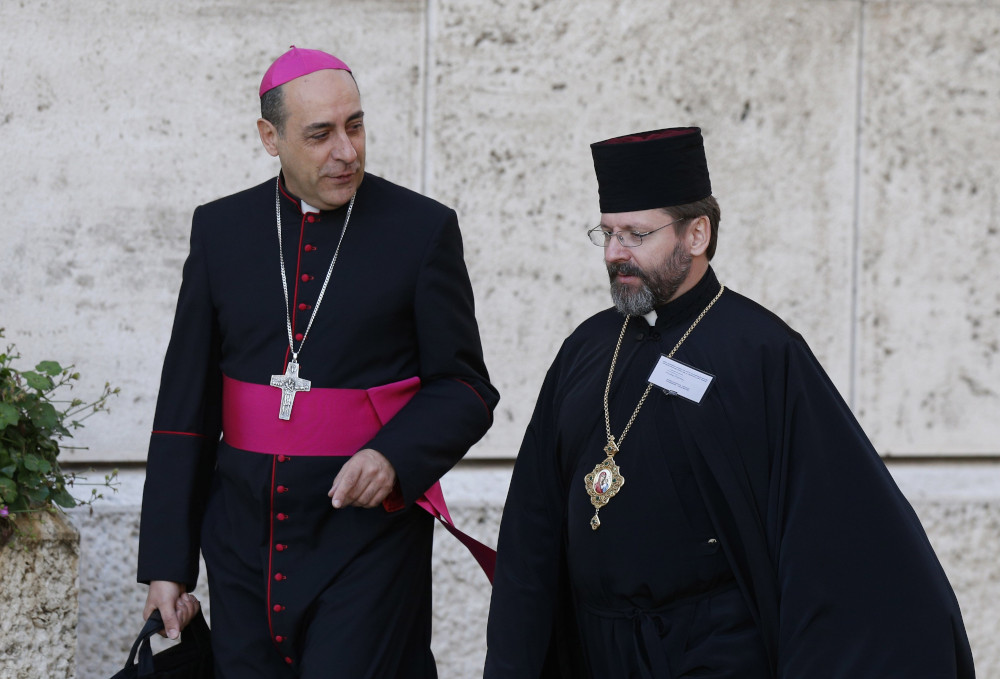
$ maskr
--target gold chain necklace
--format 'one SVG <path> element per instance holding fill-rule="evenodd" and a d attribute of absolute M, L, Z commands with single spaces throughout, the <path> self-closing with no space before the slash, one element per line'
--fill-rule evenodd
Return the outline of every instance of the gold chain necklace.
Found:
<path fill-rule="evenodd" d="M 649 383 L 617 441 L 611 432 L 609 406 L 609 393 L 615 367 L 627 326 L 632 316 L 630 315 L 625 318 L 615 349 L 604 394 L 604 414 L 607 442 L 604 451 L 607 456 L 604 461 L 595 466 L 594 470 L 585 476 L 585 485 L 592 504 L 595 508 L 595 515 L 590 521 L 591 528 L 596 531 L 600 526 L 599 512 L 621 489 L 625 480 L 614 460 L 626 435 L 630 429 L 653 386 Z M 721 286 L 719 291 L 693 322 L 666 357 L 671 359 L 676 352 L 707 313 L 721 296 L 726 287 Z"/>

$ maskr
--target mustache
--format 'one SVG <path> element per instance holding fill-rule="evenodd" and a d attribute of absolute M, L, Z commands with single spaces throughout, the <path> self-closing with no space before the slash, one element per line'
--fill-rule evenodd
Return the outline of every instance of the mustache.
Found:
<path fill-rule="evenodd" d="M 607 271 L 612 282 L 617 275 L 637 276 L 641 280 L 645 281 L 646 277 L 643 271 L 636 265 L 630 262 L 612 262 L 607 265 Z"/>

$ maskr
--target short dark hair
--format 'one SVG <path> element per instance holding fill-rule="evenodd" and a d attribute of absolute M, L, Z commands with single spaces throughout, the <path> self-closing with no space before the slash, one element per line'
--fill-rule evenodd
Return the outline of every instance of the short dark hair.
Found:
<path fill-rule="evenodd" d="M 284 100 L 283 93 L 284 83 L 267 91 L 261 98 L 261 118 L 271 123 L 276 129 L 280 136 L 284 136 L 284 130 L 287 119 L 287 112 L 284 105 Z M 346 71 L 351 77 L 357 87 L 357 82 L 351 71 Z"/>
<path fill-rule="evenodd" d="M 261 98 L 261 117 L 271 123 L 277 130 L 279 135 L 283 137 L 287 114 L 283 101 L 283 85 L 282 85 L 266 91 Z"/>
<path fill-rule="evenodd" d="M 675 225 L 676 234 L 681 237 L 686 231 L 692 219 L 703 216 L 709 219 L 711 230 L 710 239 L 706 253 L 709 260 L 713 258 L 717 245 L 719 225 L 721 220 L 721 209 L 715 197 L 710 195 L 704 199 L 678 206 L 663 208 L 666 213 L 676 220 L 685 220 L 684 222 Z"/>

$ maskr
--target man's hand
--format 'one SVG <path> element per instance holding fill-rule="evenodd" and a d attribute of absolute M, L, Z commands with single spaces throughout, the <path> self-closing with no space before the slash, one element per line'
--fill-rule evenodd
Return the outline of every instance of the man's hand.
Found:
<path fill-rule="evenodd" d="M 380 453 L 373 449 L 363 449 L 351 457 L 337 475 L 328 494 L 332 499 L 334 509 L 349 506 L 372 508 L 379 506 L 392 490 L 396 481 L 396 473 L 390 462 Z"/>
<path fill-rule="evenodd" d="M 159 609 L 164 625 L 164 631 L 160 633 L 171 639 L 177 639 L 182 629 L 187 625 L 200 609 L 200 604 L 194 596 L 187 593 L 184 585 L 168 581 L 150 581 L 146 602 L 143 613 L 143 618 L 147 619 L 154 610 Z"/>

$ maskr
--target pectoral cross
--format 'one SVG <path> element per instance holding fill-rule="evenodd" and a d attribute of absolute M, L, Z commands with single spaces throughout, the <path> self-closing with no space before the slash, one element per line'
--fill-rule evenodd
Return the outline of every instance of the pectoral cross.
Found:
<path fill-rule="evenodd" d="M 299 364 L 293 360 L 288 363 L 284 374 L 271 376 L 270 385 L 282 390 L 281 402 L 279 412 L 279 419 L 284 420 L 290 419 L 292 409 L 296 393 L 300 391 L 309 391 L 311 387 L 311 381 L 299 378 Z"/>

